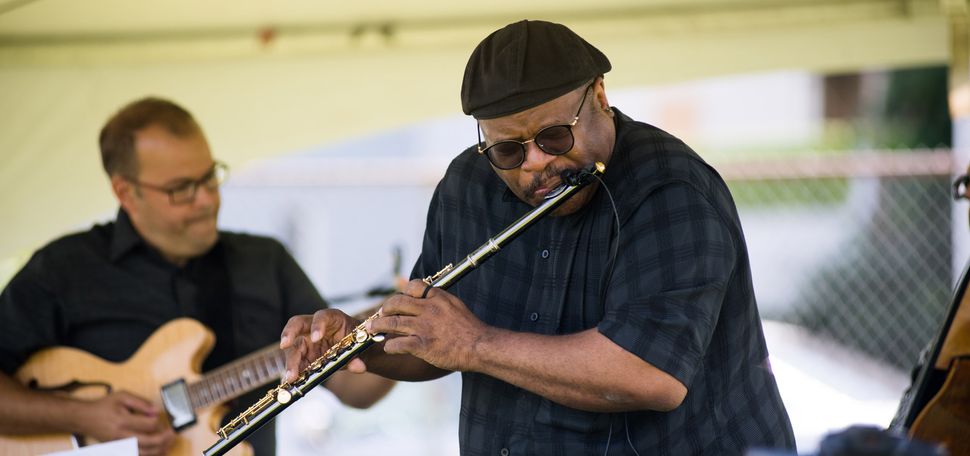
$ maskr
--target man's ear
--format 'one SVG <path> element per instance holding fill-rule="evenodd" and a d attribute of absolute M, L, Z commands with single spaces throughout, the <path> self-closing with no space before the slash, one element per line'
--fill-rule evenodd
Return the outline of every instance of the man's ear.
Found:
<path fill-rule="evenodd" d="M 611 112 L 610 104 L 606 96 L 605 89 L 605 79 L 601 77 L 598 77 L 598 81 L 594 81 L 594 94 L 595 102 L 601 110 L 607 112 Z"/>
<path fill-rule="evenodd" d="M 130 213 L 133 208 L 133 199 L 136 198 L 135 189 L 131 182 L 119 175 L 113 175 L 110 179 L 112 190 L 121 207 Z"/>

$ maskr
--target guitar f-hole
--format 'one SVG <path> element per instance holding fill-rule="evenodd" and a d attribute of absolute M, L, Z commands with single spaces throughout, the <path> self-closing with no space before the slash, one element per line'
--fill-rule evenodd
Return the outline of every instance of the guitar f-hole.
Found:
<path fill-rule="evenodd" d="M 50 386 L 40 386 L 38 379 L 31 379 L 27 382 L 27 386 L 32 389 L 39 391 L 50 392 L 64 392 L 70 394 L 72 394 L 83 388 L 94 387 L 99 387 L 104 388 L 105 394 L 109 394 L 113 391 L 111 385 L 105 382 L 80 382 L 76 380 L 71 381 L 62 385 Z"/>

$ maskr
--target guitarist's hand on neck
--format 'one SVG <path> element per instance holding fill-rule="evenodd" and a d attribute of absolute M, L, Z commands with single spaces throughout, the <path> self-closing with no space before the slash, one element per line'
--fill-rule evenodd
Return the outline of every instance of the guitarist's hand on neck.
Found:
<path fill-rule="evenodd" d="M 0 373 L 0 400 L 4 405 L 0 410 L 0 434 L 70 433 L 89 436 L 100 441 L 108 441 L 135 436 L 138 442 L 140 456 L 163 456 L 175 441 L 175 433 L 161 415 L 158 408 L 148 401 L 125 392 L 116 392 L 95 401 L 86 401 L 28 389 L 7 375 Z"/>

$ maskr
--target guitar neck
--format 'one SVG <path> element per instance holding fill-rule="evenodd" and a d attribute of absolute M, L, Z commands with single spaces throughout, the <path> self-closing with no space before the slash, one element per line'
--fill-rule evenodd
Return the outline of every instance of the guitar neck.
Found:
<path fill-rule="evenodd" d="M 272 381 L 279 379 L 285 367 L 285 361 L 283 353 L 275 344 L 260 350 L 207 373 L 198 381 L 188 386 L 189 398 L 193 408 L 197 409 L 226 402 L 256 389 Z"/>
<path fill-rule="evenodd" d="M 216 404 L 220 404 L 236 398 L 272 381 L 280 379 L 285 368 L 285 358 L 283 352 L 275 345 L 270 345 L 245 357 L 222 366 L 205 374 L 202 379 L 188 386 L 189 399 L 194 410 Z M 355 314 L 354 318 L 363 319 L 368 317 L 380 308 L 382 302 Z"/>

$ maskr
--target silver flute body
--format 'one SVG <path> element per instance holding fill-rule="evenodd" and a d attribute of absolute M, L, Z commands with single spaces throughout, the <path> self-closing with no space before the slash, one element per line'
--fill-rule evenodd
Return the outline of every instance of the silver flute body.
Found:
<path fill-rule="evenodd" d="M 324 381 L 372 345 L 385 340 L 385 333 L 369 334 L 365 328 L 366 324 L 379 316 L 379 311 L 368 318 L 329 349 L 319 358 L 307 366 L 294 381 L 283 383 L 272 389 L 257 402 L 216 432 L 221 439 L 202 453 L 206 456 L 218 456 L 226 453 L 297 400 Z M 456 265 L 450 264 L 434 275 L 422 280 L 430 286 L 444 289 L 456 282 L 467 273 L 481 264 L 526 229 L 551 212 L 605 171 L 604 163 L 597 162 L 564 179 L 565 183 L 548 194 L 544 202 L 514 222 L 494 237 L 488 240 Z"/>

